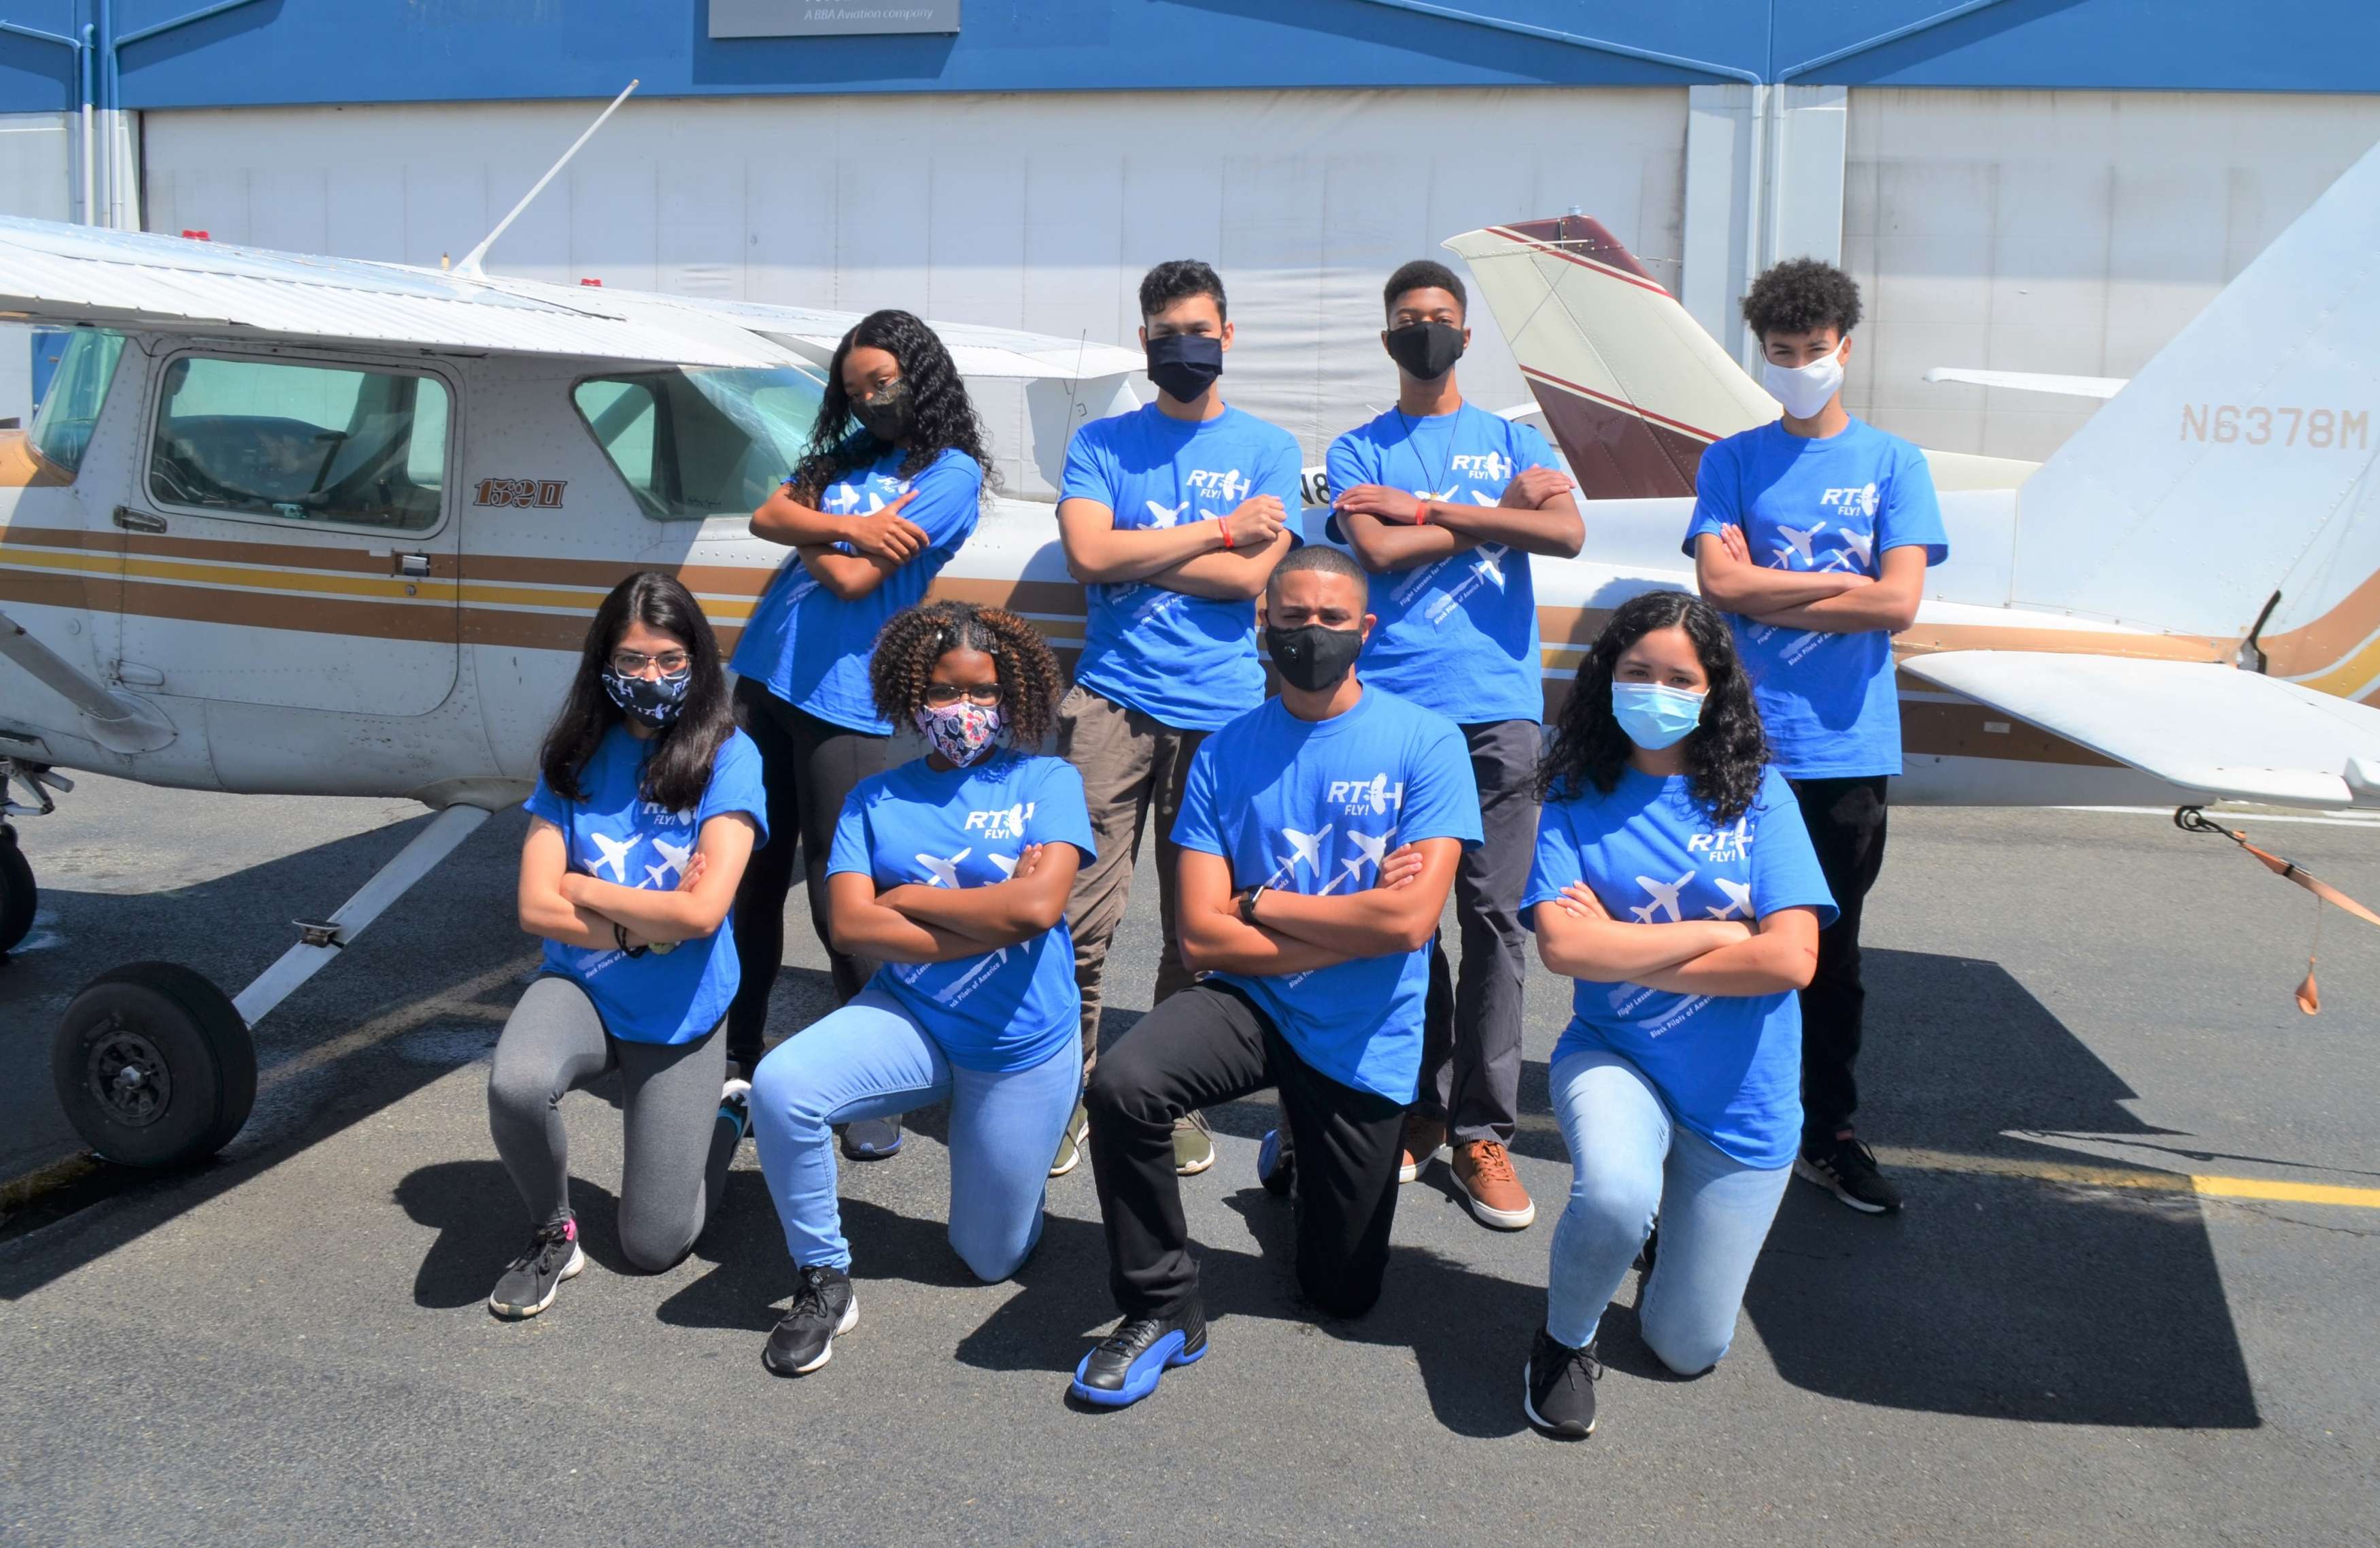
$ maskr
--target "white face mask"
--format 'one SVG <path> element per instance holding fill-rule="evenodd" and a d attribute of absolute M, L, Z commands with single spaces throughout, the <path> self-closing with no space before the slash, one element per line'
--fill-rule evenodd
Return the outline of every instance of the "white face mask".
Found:
<path fill-rule="evenodd" d="M 1769 360 L 1764 363 L 1762 376 L 1763 388 L 1782 404 L 1788 416 L 1803 421 L 1815 418 L 1841 387 L 1846 374 L 1838 351 L 1801 368 L 1789 368 Z"/>

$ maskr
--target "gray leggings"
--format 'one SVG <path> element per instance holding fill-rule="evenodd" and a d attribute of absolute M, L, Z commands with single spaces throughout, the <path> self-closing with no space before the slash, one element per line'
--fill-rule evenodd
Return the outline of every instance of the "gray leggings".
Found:
<path fill-rule="evenodd" d="M 719 1113 L 725 1060 L 723 1024 L 697 1041 L 669 1046 L 620 1040 L 609 1035 L 592 1001 L 575 981 L 549 974 L 534 981 L 509 1016 L 494 1053 L 489 1088 L 490 1128 L 502 1160 L 539 1227 L 567 1219 L 567 1140 L 557 1105 L 564 1095 L 617 1067 L 624 1080 L 624 1165 L 618 1198 L 618 1237 L 624 1255 L 638 1269 L 660 1273 L 688 1252 L 721 1195 L 738 1137 L 735 1123 Z"/>

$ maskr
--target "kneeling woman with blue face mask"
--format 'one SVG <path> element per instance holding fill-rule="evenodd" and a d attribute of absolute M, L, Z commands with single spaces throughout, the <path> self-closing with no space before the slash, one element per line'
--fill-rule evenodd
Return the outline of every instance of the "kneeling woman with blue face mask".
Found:
<path fill-rule="evenodd" d="M 1815 972 L 1818 930 L 1836 913 L 1790 787 L 1771 767 L 1747 679 L 1721 615 L 1691 595 L 1658 591 L 1620 607 L 1584 663 L 1540 774 L 1544 805 L 1536 859 L 1522 904 L 1547 967 L 1576 981 L 1572 1018 L 1552 1054 L 1549 1088 L 1574 1167 L 1571 1195 L 1551 1243 L 1548 1316 L 1524 1368 L 1525 1417 L 1547 1432 L 1576 1438 L 1593 1431 L 1598 1321 L 1658 1218 L 1660 1234 L 1639 1295 L 1640 1329 L 1656 1356 L 1682 1375 L 1711 1368 L 1730 1347 L 1746 1282 L 1785 1189 L 1801 1131 L 1799 991 Z"/>
<path fill-rule="evenodd" d="M 832 1127 L 949 1100 L 950 1241 L 969 1268 L 987 1283 L 1010 1277 L 1038 1242 L 1048 1167 L 1079 1093 L 1079 1000 L 1063 910 L 1078 867 L 1095 853 L 1081 777 L 1069 763 L 1033 753 L 1051 725 L 1064 684 L 1050 649 L 1029 624 L 1003 610 L 932 602 L 893 616 L 877 638 L 868 672 L 879 713 L 924 734 L 928 754 L 858 783 L 843 806 L 827 866 L 829 927 L 837 949 L 885 964 L 849 1003 L 769 1053 L 753 1079 L 758 1151 L 800 1277 L 791 1307 L 770 1337 L 763 1361 L 777 1374 L 805 1374 L 829 1362 L 834 1337 L 856 1323 L 849 1246 L 841 1231 Z"/>

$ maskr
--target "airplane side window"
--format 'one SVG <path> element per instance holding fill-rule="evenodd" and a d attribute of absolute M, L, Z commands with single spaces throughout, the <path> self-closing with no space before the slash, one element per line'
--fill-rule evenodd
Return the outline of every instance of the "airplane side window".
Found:
<path fill-rule="evenodd" d="M 78 472 L 126 343 L 122 335 L 103 330 L 80 328 L 67 340 L 54 375 L 29 433 L 29 444 L 42 458 L 70 474 Z"/>
<path fill-rule="evenodd" d="M 162 504 L 289 520 L 352 524 L 397 530 L 422 530 L 436 525 L 441 512 L 450 412 L 444 384 L 427 376 L 251 360 L 184 356 L 165 371 L 149 470 L 149 492 Z"/>
<path fill-rule="evenodd" d="M 799 460 L 820 403 L 820 384 L 798 370 L 671 369 L 582 381 L 572 393 L 580 416 L 645 515 L 658 520 L 697 520 L 712 516 L 743 516 L 757 508 Z"/>

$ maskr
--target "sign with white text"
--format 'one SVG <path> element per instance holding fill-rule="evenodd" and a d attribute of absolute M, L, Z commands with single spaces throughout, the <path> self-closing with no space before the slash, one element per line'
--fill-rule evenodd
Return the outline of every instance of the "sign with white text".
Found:
<path fill-rule="evenodd" d="M 955 33 L 960 30 L 960 0 L 710 0 L 708 36 L 713 39 L 918 33 Z"/>

